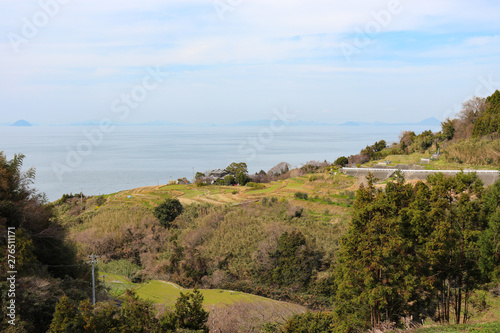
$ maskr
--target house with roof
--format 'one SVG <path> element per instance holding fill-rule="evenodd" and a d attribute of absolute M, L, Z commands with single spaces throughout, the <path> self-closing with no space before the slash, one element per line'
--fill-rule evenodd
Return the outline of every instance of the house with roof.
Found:
<path fill-rule="evenodd" d="M 226 169 L 215 169 L 211 171 L 210 170 L 209 176 L 208 174 L 207 180 L 212 184 L 219 180 L 223 180 L 227 175 L 231 175 L 230 174 Z"/>

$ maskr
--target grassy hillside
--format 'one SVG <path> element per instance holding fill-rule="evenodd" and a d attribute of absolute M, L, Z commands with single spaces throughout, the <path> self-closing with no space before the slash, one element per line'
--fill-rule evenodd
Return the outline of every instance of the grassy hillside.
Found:
<path fill-rule="evenodd" d="M 305 192 L 311 195 L 335 195 L 342 191 L 351 189 L 355 183 L 354 179 L 335 172 L 324 174 L 310 174 L 289 179 L 276 181 L 266 184 L 261 184 L 257 187 L 243 186 L 232 186 L 212 185 L 199 187 L 194 184 L 186 185 L 166 185 L 145 187 L 123 191 L 104 196 L 107 206 L 117 204 L 126 206 L 137 205 L 148 207 L 154 207 L 166 198 L 178 198 L 183 204 L 202 203 L 207 203 L 216 205 L 239 204 L 250 201 L 258 200 L 264 197 L 274 196 L 280 198 L 292 198 L 295 192 L 300 191 Z"/>
<path fill-rule="evenodd" d="M 280 322 L 294 314 L 302 312 L 306 308 L 289 304 L 300 304 L 311 309 L 331 309 L 334 290 L 333 275 L 341 239 L 345 234 L 353 210 L 354 192 L 357 187 L 356 178 L 327 170 L 263 184 L 248 186 L 225 186 L 167 185 L 138 188 L 97 197 L 80 198 L 63 198 L 54 204 L 59 219 L 68 229 L 70 237 L 78 246 L 79 255 L 83 257 L 91 253 L 100 254 L 103 262 L 116 270 L 104 269 L 108 275 L 107 282 L 115 296 L 121 295 L 125 289 L 134 289 L 140 297 L 166 307 L 173 305 L 182 288 L 200 287 L 213 319 L 219 326 L 228 323 L 242 327 L 240 331 L 261 330 L 250 325 L 267 322 Z M 169 228 L 164 228 L 153 215 L 153 209 L 167 198 L 178 198 L 184 206 L 184 212 L 174 220 Z M 472 315 L 473 322 L 484 323 L 490 318 L 498 318 L 497 310 L 500 306 L 495 298 L 489 295 L 490 307 Z M 400 156 L 407 161 L 421 157 L 410 154 Z"/>
<path fill-rule="evenodd" d="M 162 304 L 168 307 L 173 307 L 181 292 L 192 292 L 193 288 L 183 288 L 175 283 L 157 280 L 150 280 L 144 283 L 134 283 L 124 276 L 110 273 L 100 272 L 99 276 L 105 275 L 107 280 L 106 285 L 110 290 L 111 294 L 119 298 L 124 294 L 125 289 L 129 289 L 134 290 L 139 297 L 157 304 Z M 267 298 L 251 294 L 234 291 L 218 289 L 198 289 L 204 297 L 204 307 L 208 310 L 217 305 L 230 305 L 241 302 L 250 303 L 270 303 L 274 305 L 292 309 L 296 312 L 303 312 L 307 309 L 301 306 L 289 303 L 277 301 Z"/>
<path fill-rule="evenodd" d="M 233 332 L 237 326 L 237 331 L 247 332 L 252 331 L 260 331 L 266 322 L 284 323 L 286 319 L 294 315 L 306 312 L 306 308 L 296 304 L 278 301 L 263 297 L 241 292 L 218 289 L 199 289 L 204 298 L 203 307 L 210 312 L 209 323 L 220 329 L 225 328 Z M 133 283 L 125 276 L 109 273 L 105 273 L 101 271 L 98 276 L 106 275 L 106 285 L 110 290 L 111 294 L 120 299 L 126 289 L 132 289 L 140 298 L 153 302 L 160 310 L 173 308 L 175 303 L 181 292 L 186 293 L 192 292 L 194 289 L 184 288 L 171 282 L 155 280 L 151 280 L 144 283 Z"/>
<path fill-rule="evenodd" d="M 287 300 L 315 306 L 330 304 L 328 286 L 326 282 L 331 276 L 331 267 L 352 208 L 356 179 L 339 173 L 327 171 L 253 186 L 222 186 L 170 185 L 139 188 L 97 197 L 79 198 L 63 198 L 54 204 L 61 222 L 68 228 L 70 237 L 77 244 L 80 257 L 93 253 L 100 254 L 103 262 L 117 262 L 124 259 L 135 267 L 128 277 L 136 282 L 158 279 L 177 283 L 184 287 L 192 287 L 239 290 L 283 300 Z M 273 280 L 273 268 L 281 265 L 273 255 L 278 249 L 280 236 L 297 231 L 305 236 L 306 250 L 303 260 L 312 260 L 311 269 L 301 285 L 281 285 Z M 172 228 L 165 229 L 153 215 L 153 209 L 167 198 L 178 198 L 184 206 L 184 213 L 175 220 Z"/>

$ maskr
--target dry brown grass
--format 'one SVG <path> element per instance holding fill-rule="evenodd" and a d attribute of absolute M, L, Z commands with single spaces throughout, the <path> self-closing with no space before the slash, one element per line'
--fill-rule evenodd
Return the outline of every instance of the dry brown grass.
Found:
<path fill-rule="evenodd" d="M 445 148 L 444 152 L 447 160 L 449 161 L 477 165 L 500 165 L 500 139 L 497 138 L 493 140 L 483 139 L 471 139 L 451 144 Z"/>

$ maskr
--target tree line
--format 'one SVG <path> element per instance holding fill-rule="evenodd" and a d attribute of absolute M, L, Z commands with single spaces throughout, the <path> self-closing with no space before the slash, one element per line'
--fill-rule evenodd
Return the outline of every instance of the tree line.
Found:
<path fill-rule="evenodd" d="M 500 163 L 498 152 L 500 148 L 499 138 L 500 128 L 500 91 L 496 90 L 492 95 L 485 98 L 479 97 L 473 97 L 462 104 L 462 109 L 452 118 L 448 118 L 441 122 L 441 131 L 434 133 L 429 129 L 417 135 L 414 131 L 404 131 L 400 134 L 399 141 L 388 145 L 385 140 L 381 140 L 365 147 L 359 154 L 355 154 L 348 157 L 342 156 L 337 159 L 334 164 L 341 166 L 363 164 L 373 160 L 379 160 L 391 155 L 419 153 L 435 153 L 440 149 L 444 154 L 446 159 L 451 162 L 487 165 L 491 165 Z"/>
<path fill-rule="evenodd" d="M 336 330 L 343 331 L 379 326 L 385 322 L 400 324 L 406 320 L 419 322 L 428 317 L 442 323 L 466 323 L 470 315 L 470 296 L 487 281 L 498 280 L 499 273 L 500 203 L 500 181 L 485 190 L 477 175 L 461 173 L 454 177 L 449 177 L 439 174 L 429 176 L 427 183 L 419 182 L 414 185 L 405 183 L 403 175 L 398 173 L 395 181 L 387 184 L 385 190 L 375 188 L 373 176 L 368 176 L 368 186 L 361 186 L 357 192 L 352 219 L 347 233 L 342 241 L 338 262 L 335 268 L 335 286 L 334 307 L 337 318 Z"/>

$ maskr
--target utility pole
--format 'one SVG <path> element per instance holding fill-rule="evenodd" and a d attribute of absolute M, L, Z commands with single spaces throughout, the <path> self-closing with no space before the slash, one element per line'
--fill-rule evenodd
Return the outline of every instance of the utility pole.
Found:
<path fill-rule="evenodd" d="M 95 305 L 95 276 L 94 272 L 95 272 L 94 264 L 98 262 L 96 258 L 98 258 L 101 256 L 97 256 L 93 254 L 88 256 L 92 260 L 86 263 L 92 263 L 92 295 L 93 305 Z"/>

